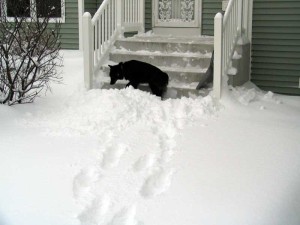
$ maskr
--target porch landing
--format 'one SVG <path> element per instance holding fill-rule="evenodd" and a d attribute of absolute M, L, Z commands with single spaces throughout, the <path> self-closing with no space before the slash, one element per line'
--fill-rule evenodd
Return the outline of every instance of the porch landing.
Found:
<path fill-rule="evenodd" d="M 165 97 L 179 98 L 184 96 L 188 97 L 200 95 L 206 95 L 209 90 L 196 90 L 198 83 L 207 79 L 206 74 L 206 70 L 208 69 L 213 49 L 213 37 L 184 37 L 160 36 L 147 33 L 127 38 L 120 38 L 116 41 L 112 50 L 109 55 L 109 58 L 106 64 L 102 66 L 99 72 L 95 77 L 94 88 L 98 88 L 100 87 L 105 89 L 114 88 L 124 88 L 128 81 L 123 80 L 112 86 L 109 83 L 109 69 L 108 65 L 112 65 L 129 60 L 138 60 L 146 62 L 156 66 L 169 75 L 169 81 L 168 90 Z M 140 85 L 139 89 L 146 90 L 150 90 L 146 85 Z"/>

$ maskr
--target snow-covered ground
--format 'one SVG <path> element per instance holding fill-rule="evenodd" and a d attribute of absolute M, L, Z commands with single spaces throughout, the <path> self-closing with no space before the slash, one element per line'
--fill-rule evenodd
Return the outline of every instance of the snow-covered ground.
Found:
<path fill-rule="evenodd" d="M 31 104 L 11 107 L 0 105 L 0 225 L 300 225 L 300 97 L 284 96 L 260 91 L 250 84 L 226 92 L 221 102 L 217 102 L 210 96 L 205 97 L 161 100 L 151 94 L 130 88 L 121 90 L 95 90 L 87 91 L 83 88 L 82 57 L 78 51 L 65 51 L 64 85 L 53 85 L 53 92 Z"/>

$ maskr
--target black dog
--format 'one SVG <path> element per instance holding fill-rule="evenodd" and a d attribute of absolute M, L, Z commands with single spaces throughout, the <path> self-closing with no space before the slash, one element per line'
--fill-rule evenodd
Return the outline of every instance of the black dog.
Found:
<path fill-rule="evenodd" d="M 140 83 L 148 83 L 152 93 L 162 98 L 163 93 L 166 91 L 169 79 L 168 75 L 162 71 L 158 68 L 150 64 L 143 62 L 135 60 L 125 62 L 121 62 L 117 65 L 113 66 L 109 64 L 110 70 L 110 76 L 111 80 L 110 84 L 112 85 L 116 83 L 117 80 L 123 80 L 121 79 L 129 80 L 129 83 L 125 86 L 127 87 L 130 85 L 137 88 Z"/>

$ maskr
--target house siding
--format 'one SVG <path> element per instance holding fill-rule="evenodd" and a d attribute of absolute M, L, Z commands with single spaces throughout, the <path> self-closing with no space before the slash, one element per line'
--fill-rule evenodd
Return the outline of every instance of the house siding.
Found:
<path fill-rule="evenodd" d="M 217 13 L 222 11 L 222 0 L 202 0 L 202 27 L 201 25 L 202 31 L 202 35 L 214 36 L 214 18 L 216 14 Z"/>
<path fill-rule="evenodd" d="M 90 12 L 92 16 L 93 16 L 100 6 L 103 1 L 101 0 L 85 0 L 84 5 L 84 11 L 86 12 Z"/>
<path fill-rule="evenodd" d="M 79 49 L 79 26 L 78 21 L 79 23 L 78 16 L 78 0 L 65 0 L 65 23 L 61 23 L 61 36 L 62 48 L 65 49 Z M 93 15 L 101 4 L 103 0 L 85 0 L 84 5 L 84 11 L 90 12 Z"/>
<path fill-rule="evenodd" d="M 145 0 L 145 30 L 147 31 L 152 30 L 152 1 L 150 0 Z"/>
<path fill-rule="evenodd" d="M 65 23 L 62 24 L 61 30 L 61 34 L 62 48 L 67 49 L 79 49 L 78 18 L 78 0 L 65 0 Z M 222 0 L 202 0 L 202 35 L 213 35 L 214 29 L 214 17 L 217 12 L 221 11 L 222 5 Z M 145 0 L 145 30 L 148 31 L 152 29 L 152 0 Z M 85 0 L 84 7 L 84 11 L 90 12 L 93 15 L 102 3 L 102 0 Z"/>
<path fill-rule="evenodd" d="M 79 47 L 78 18 L 78 1 L 76 0 L 65 0 L 65 23 L 61 23 L 61 36 L 62 48 L 67 49 L 78 49 Z"/>
<path fill-rule="evenodd" d="M 251 80 L 262 89 L 284 94 L 300 95 L 299 81 L 300 77 L 300 0 L 254 0 L 253 17 L 252 51 L 252 65 Z"/>

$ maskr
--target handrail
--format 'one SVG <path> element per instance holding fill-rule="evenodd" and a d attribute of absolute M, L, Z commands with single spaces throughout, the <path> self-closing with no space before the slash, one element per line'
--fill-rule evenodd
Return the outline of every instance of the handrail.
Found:
<path fill-rule="evenodd" d="M 232 57 L 234 53 L 238 40 L 242 38 L 250 40 L 251 39 L 249 30 L 252 29 L 248 27 L 252 24 L 249 21 L 252 8 L 252 0 L 230 0 L 226 10 L 224 16 L 220 13 L 217 13 L 214 20 L 214 94 L 216 98 L 221 98 L 222 75 L 227 74 L 228 70 L 231 66 L 232 62 Z"/>
<path fill-rule="evenodd" d="M 94 23 L 96 18 L 100 18 L 99 17 L 103 12 L 105 8 L 107 5 L 108 3 L 109 5 L 110 0 L 104 0 L 101 4 L 100 6 L 94 15 L 92 19 L 92 23 Z"/>
<path fill-rule="evenodd" d="M 145 0 L 104 0 L 95 14 L 92 19 L 90 13 L 85 13 L 83 16 L 83 21 L 84 63 L 84 72 L 86 88 L 89 89 L 92 87 L 92 79 L 95 72 L 99 70 L 107 58 L 112 47 L 119 35 L 123 36 L 124 32 L 132 32 L 136 31 L 140 32 L 144 32 L 144 26 Z"/>

